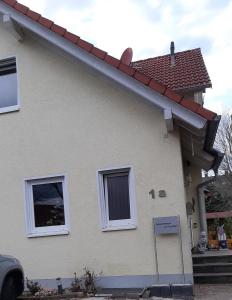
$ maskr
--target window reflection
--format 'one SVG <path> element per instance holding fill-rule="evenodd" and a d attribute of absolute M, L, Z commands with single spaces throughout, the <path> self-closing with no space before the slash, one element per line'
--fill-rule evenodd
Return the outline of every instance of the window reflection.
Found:
<path fill-rule="evenodd" d="M 63 189 L 62 182 L 54 182 L 56 183 L 38 184 L 32 186 L 33 198 L 34 207 L 35 227 L 54 226 L 61 225 L 65 225 L 64 207 L 63 194 Z"/>

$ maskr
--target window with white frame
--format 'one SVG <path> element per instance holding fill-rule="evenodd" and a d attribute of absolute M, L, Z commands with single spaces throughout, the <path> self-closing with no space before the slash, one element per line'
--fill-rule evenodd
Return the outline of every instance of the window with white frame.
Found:
<path fill-rule="evenodd" d="M 69 230 L 68 221 L 68 203 L 66 185 L 66 181 L 65 176 L 58 176 L 54 177 L 42 178 L 25 180 L 25 196 L 27 229 L 28 237 L 49 235 L 68 234 Z"/>
<path fill-rule="evenodd" d="M 13 57 L 12 58 L 0 59 L 0 113 L 8 112 L 12 111 L 20 109 L 19 108 L 18 97 L 17 76 L 16 59 L 17 58 Z"/>
<path fill-rule="evenodd" d="M 135 203 L 134 184 L 132 170 L 129 166 L 128 168 L 121 168 L 105 170 L 98 171 L 99 197 L 100 207 L 101 211 L 102 231 L 112 230 L 116 230 L 131 229 L 136 228 Z"/>

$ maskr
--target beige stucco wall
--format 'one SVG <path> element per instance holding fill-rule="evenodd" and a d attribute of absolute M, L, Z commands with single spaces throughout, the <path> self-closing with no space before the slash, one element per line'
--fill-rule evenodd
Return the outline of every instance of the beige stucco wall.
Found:
<path fill-rule="evenodd" d="M 74 271 L 81 272 L 84 266 L 88 266 L 97 272 L 102 271 L 104 275 L 152 275 L 156 273 L 152 218 L 157 216 L 180 215 L 181 221 L 185 268 L 186 273 L 192 273 L 191 259 L 189 248 L 189 234 L 187 226 L 181 156 L 178 133 L 169 134 L 167 138 L 162 113 L 155 108 L 142 102 L 140 98 L 89 72 L 80 64 L 74 64 L 59 56 L 27 37 L 22 44 L 0 27 L 0 58 L 17 55 L 21 111 L 0 115 L 1 161 L 0 184 L 0 252 L 17 256 L 21 260 L 28 278 L 38 278 L 71 277 Z M 24 217 L 24 193 L 23 188 L 24 178 L 51 175 L 67 173 L 71 230 L 69 235 L 48 237 L 27 238 Z M 132 165 L 135 176 L 135 188 L 138 225 L 136 230 L 102 232 L 100 228 L 100 216 L 97 191 L 96 171 L 101 168 Z M 174 274 L 181 273 L 180 241 L 174 235 L 157 239 L 159 270 L 161 274 Z M 158 198 L 159 189 L 166 189 L 167 198 Z M 155 189 L 156 197 L 154 201 L 149 194 L 150 189 Z"/>

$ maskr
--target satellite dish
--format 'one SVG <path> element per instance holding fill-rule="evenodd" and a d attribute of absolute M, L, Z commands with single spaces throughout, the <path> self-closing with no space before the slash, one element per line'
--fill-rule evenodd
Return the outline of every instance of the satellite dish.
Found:
<path fill-rule="evenodd" d="M 125 64 L 127 65 L 131 65 L 130 64 L 132 60 L 133 55 L 133 51 L 132 48 L 128 48 L 126 49 L 125 49 L 121 56 L 121 57 L 120 61 Z"/>

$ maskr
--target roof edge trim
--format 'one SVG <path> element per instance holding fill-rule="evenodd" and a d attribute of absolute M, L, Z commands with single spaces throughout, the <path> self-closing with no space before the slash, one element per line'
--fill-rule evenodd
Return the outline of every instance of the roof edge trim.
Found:
<path fill-rule="evenodd" d="M 93 55 L 83 50 L 59 35 L 50 30 L 17 11 L 0 0 L 0 9 L 4 14 L 8 14 L 11 18 L 21 26 L 36 34 L 76 59 L 82 62 L 109 78 L 140 96 L 162 110 L 171 109 L 175 117 L 184 121 L 197 129 L 204 129 L 207 123 L 207 120 L 201 116 L 185 108 L 171 100 L 167 97 L 162 95 L 145 85 L 115 68 Z"/>
<path fill-rule="evenodd" d="M 218 169 L 225 154 L 213 148 L 214 142 L 216 137 L 217 131 L 221 118 L 221 117 L 222 116 L 218 115 L 213 119 L 215 120 L 208 121 L 207 130 L 204 147 L 205 151 L 209 153 L 213 156 L 215 157 L 214 162 L 211 168 L 213 169 L 216 174 L 218 171 Z"/>

